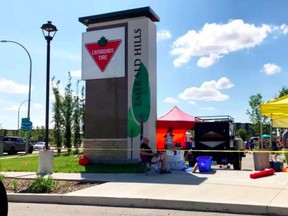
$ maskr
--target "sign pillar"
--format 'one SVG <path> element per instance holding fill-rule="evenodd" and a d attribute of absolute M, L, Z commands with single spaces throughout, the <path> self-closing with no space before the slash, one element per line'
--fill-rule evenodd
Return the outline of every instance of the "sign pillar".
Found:
<path fill-rule="evenodd" d="M 157 95 L 156 90 L 156 26 L 154 22 L 158 22 L 160 18 L 148 7 L 134 9 L 80 18 L 79 21 L 88 27 L 82 36 L 82 79 L 86 81 L 86 95 L 84 131 L 84 153 L 91 161 L 111 162 L 120 161 L 135 160 L 139 159 L 141 139 L 147 136 L 151 141 L 152 147 L 156 148 Z"/>

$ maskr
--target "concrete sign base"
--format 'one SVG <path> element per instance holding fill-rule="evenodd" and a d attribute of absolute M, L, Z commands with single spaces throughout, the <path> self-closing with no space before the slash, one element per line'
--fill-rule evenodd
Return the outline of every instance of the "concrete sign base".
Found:
<path fill-rule="evenodd" d="M 46 151 L 39 151 L 38 168 L 38 174 L 45 175 L 54 173 L 53 172 L 53 158 L 54 152 L 50 150 Z"/>

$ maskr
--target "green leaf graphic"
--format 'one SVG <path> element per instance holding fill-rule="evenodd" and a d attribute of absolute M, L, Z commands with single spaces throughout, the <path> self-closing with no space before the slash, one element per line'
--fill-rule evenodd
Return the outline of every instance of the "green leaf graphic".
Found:
<path fill-rule="evenodd" d="M 100 38 L 101 39 L 96 42 L 100 45 L 98 46 L 105 46 L 108 42 L 108 40 L 103 36 Z"/>
<path fill-rule="evenodd" d="M 128 137 L 133 138 L 138 136 L 140 132 L 140 126 L 135 121 L 133 116 L 131 106 L 128 111 Z"/>
<path fill-rule="evenodd" d="M 143 123 L 147 121 L 149 117 L 150 113 L 150 93 L 149 76 L 148 72 L 146 68 L 143 63 L 141 63 L 136 75 L 135 74 L 135 78 L 132 91 L 132 107 L 134 115 L 136 119 L 139 123 Z"/>

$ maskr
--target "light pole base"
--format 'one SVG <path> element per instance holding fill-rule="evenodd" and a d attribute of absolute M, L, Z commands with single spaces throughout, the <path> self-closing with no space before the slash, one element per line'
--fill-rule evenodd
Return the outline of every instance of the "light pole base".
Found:
<path fill-rule="evenodd" d="M 53 161 L 54 151 L 50 150 L 44 151 L 46 150 L 41 150 L 39 151 L 38 166 L 38 174 L 43 175 L 52 174 L 53 172 Z"/>

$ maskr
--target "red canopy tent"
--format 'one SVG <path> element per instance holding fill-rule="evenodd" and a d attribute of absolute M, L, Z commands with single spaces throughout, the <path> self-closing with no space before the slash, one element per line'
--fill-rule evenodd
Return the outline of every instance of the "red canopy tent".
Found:
<path fill-rule="evenodd" d="M 157 125 L 156 136 L 157 148 L 159 149 L 163 149 L 164 147 L 164 137 L 169 127 L 173 128 L 174 138 L 174 143 L 179 142 L 184 148 L 185 142 L 185 132 L 188 130 L 193 130 L 195 121 L 199 121 L 200 120 L 186 113 L 181 110 L 176 106 L 174 106 L 169 112 L 162 116 L 157 119 Z"/>

